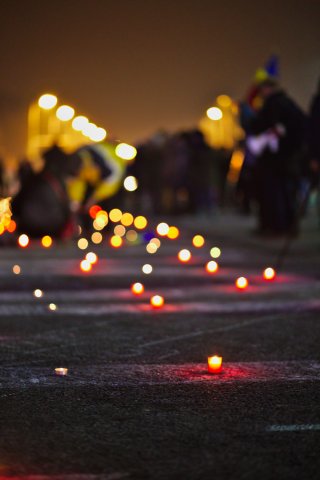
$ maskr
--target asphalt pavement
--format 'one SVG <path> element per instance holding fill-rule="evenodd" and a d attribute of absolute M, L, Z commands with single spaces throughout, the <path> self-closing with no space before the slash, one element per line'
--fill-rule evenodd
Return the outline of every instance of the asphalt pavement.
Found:
<path fill-rule="evenodd" d="M 111 248 L 106 237 L 101 245 L 90 242 L 86 250 L 79 249 L 76 241 L 44 248 L 34 240 L 26 249 L 13 246 L 0 248 L 0 479 L 56 480 L 187 479 L 262 479 L 319 479 L 320 415 L 320 232 L 314 211 L 302 223 L 300 236 L 292 240 L 286 257 L 274 280 L 264 280 L 262 273 L 266 267 L 274 267 L 286 238 L 262 238 L 252 235 L 253 219 L 226 213 L 209 217 L 170 218 L 167 223 L 180 227 L 180 235 L 175 241 L 155 234 L 154 227 L 160 219 L 151 219 L 147 231 L 139 234 L 139 242 L 126 242 L 118 249 Z M 223 357 L 222 372 L 210 375 L 207 368 L 207 357 L 215 354 Z M 96 252 L 98 260 L 89 273 L 81 272 L 80 263 L 88 251 Z M 161 247 L 152 255 L 145 250 L 152 235 L 161 240 Z M 189 249 L 192 255 L 189 262 L 181 263 L 176 256 L 181 249 Z M 144 294 L 136 296 L 130 291 L 133 282 L 144 283 Z M 153 295 L 163 295 L 164 306 L 156 309 L 149 302 Z M 245 290 L 236 289 L 235 280 L 240 276 L 247 277 L 249 284 Z M 191 240 L 195 234 L 202 234 L 206 243 L 201 247 L 194 247 Z M 220 266 L 216 273 L 208 273 L 204 265 L 214 259 Z M 221 256 L 213 259 L 210 252 L 213 247 L 221 248 Z M 56 375 L 57 367 L 68 368 L 67 375 Z M 152 274 L 143 273 L 142 266 L 152 264 Z"/>

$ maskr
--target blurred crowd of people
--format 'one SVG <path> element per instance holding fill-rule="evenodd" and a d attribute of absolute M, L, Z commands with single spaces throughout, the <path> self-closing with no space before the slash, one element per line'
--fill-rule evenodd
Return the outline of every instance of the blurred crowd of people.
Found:
<path fill-rule="evenodd" d="M 146 141 L 137 146 L 136 161 L 126 164 L 117 159 L 112 145 L 89 145 L 69 155 L 55 144 L 43 154 L 44 165 L 41 171 L 35 173 L 28 162 L 21 162 L 17 177 L 19 186 L 12 202 L 13 213 L 19 230 L 36 237 L 48 234 L 58 238 L 66 238 L 72 234 L 74 216 L 85 227 L 89 228 L 88 213 L 90 206 L 97 203 L 107 210 L 116 207 L 129 209 L 134 213 L 157 215 L 172 215 L 193 214 L 205 216 L 210 221 L 215 211 L 230 203 L 230 196 L 226 194 L 228 184 L 227 179 L 232 151 L 213 149 L 207 144 L 201 131 L 196 129 L 172 134 L 159 132 Z M 233 204 L 245 213 L 251 213 L 257 216 L 257 233 L 264 235 L 295 235 L 298 231 L 299 219 L 306 210 L 310 192 L 320 187 L 320 82 L 307 115 L 287 94 L 281 87 L 276 74 L 267 74 L 255 82 L 244 101 L 240 103 L 240 120 L 245 136 L 240 146 L 244 152 L 244 160 L 234 192 Z M 128 175 L 135 177 L 139 188 L 133 192 L 127 192 L 123 186 L 123 179 Z M 0 161 L 0 197 L 8 196 L 4 166 Z M 70 194 L 70 180 L 81 188 L 76 204 Z"/>

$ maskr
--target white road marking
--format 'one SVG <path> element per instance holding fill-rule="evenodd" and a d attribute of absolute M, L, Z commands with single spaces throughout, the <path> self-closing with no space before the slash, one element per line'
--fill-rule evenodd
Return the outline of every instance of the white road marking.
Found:
<path fill-rule="evenodd" d="M 266 431 L 269 432 L 291 432 L 312 431 L 320 431 L 320 424 L 295 424 L 291 425 L 272 425 L 268 427 L 267 427 Z"/>
<path fill-rule="evenodd" d="M 49 387 L 53 388 L 66 387 L 107 386 L 116 387 L 123 386 L 195 384 L 202 383 L 211 383 L 218 384 L 269 382 L 285 382 L 320 381 L 320 363 L 304 361 L 305 362 L 259 362 L 225 363 L 221 373 L 214 375 L 208 373 L 206 364 L 159 365 L 151 364 L 147 365 L 135 364 L 110 364 L 85 367 L 81 366 L 63 365 L 69 368 L 68 376 L 62 377 L 54 375 L 54 365 L 51 369 L 46 367 L 17 367 L 0 368 L 0 390 Z"/>

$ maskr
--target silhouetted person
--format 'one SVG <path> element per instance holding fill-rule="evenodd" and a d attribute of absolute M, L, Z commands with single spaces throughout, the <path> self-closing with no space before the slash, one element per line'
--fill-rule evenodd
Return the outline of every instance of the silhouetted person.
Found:
<path fill-rule="evenodd" d="M 310 109 L 309 120 L 308 138 L 309 142 L 310 167 L 311 181 L 311 187 L 318 190 L 318 201 L 319 215 L 320 213 L 320 79 L 319 81 L 317 90 L 312 100 Z"/>
<path fill-rule="evenodd" d="M 29 173 L 18 194 L 13 200 L 12 204 L 13 216 L 17 223 L 18 231 L 26 233 L 32 237 L 40 237 L 44 235 L 50 235 L 57 238 L 63 238 L 70 227 L 71 217 L 70 203 L 66 188 L 66 181 L 68 177 L 76 175 L 80 166 L 80 160 L 75 156 L 66 155 L 58 146 L 53 146 L 43 154 L 44 168 L 38 173 Z"/>
<path fill-rule="evenodd" d="M 252 145 L 259 146 L 260 151 L 257 155 L 256 179 L 258 196 L 259 212 L 259 229 L 262 234 L 275 234 L 294 233 L 297 227 L 296 206 L 297 194 L 301 169 L 302 154 L 305 144 L 305 136 L 306 118 L 300 108 L 285 93 L 274 80 L 268 79 L 260 84 L 260 93 L 264 101 L 263 106 L 251 123 L 250 129 L 253 135 L 257 135 Z"/>

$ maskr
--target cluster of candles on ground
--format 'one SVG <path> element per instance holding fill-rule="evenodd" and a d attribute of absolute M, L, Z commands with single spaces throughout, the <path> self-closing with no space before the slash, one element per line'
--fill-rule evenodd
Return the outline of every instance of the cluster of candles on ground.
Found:
<path fill-rule="evenodd" d="M 89 213 L 92 219 L 93 231 L 90 239 L 93 244 L 97 245 L 102 243 L 104 239 L 102 232 L 108 224 L 113 224 L 113 228 L 109 237 L 109 243 L 112 248 L 121 248 L 124 243 L 136 245 L 141 242 L 141 238 L 148 225 L 148 220 L 142 215 L 135 216 L 128 212 L 123 213 L 120 209 L 114 208 L 109 213 L 96 205 L 91 207 Z M 166 238 L 170 240 L 175 240 L 181 235 L 177 226 L 169 226 L 166 222 L 162 222 L 157 225 L 154 232 L 144 236 L 143 240 L 146 244 L 146 252 L 151 255 L 156 253 L 161 246 L 161 238 Z M 209 274 L 216 274 L 219 270 L 219 265 L 217 261 L 221 254 L 220 247 L 211 247 L 210 252 L 211 259 L 205 264 L 205 271 Z M 80 268 L 82 272 L 89 273 L 98 261 L 98 255 L 90 250 L 80 262 Z M 222 369 L 222 356 L 215 355 L 208 357 L 208 371 L 213 374 L 220 373 Z M 150 297 L 150 306 L 154 309 L 161 309 L 165 303 L 164 297 L 158 293 Z M 182 264 L 186 264 L 192 260 L 192 252 L 185 247 L 177 253 L 177 258 Z M 204 248 L 206 241 L 202 235 L 198 234 L 192 237 L 192 246 L 197 249 Z M 79 237 L 76 244 L 80 250 L 85 251 L 89 248 L 89 240 L 81 235 L 81 229 L 79 226 Z M 246 290 L 249 285 L 248 278 L 241 276 L 235 280 L 235 287 L 240 291 Z M 140 297 L 145 291 L 145 286 L 140 282 L 136 282 L 131 285 L 131 293 Z M 276 272 L 272 267 L 267 267 L 263 272 L 263 278 L 267 281 L 275 280 Z M 18 244 L 23 248 L 29 247 L 30 239 L 25 233 L 18 237 Z M 52 238 L 46 234 L 41 240 L 42 248 L 50 248 L 53 243 Z M 140 268 L 145 275 L 150 275 L 154 269 L 151 264 L 147 263 Z M 54 370 L 56 375 L 65 376 L 69 370 L 65 368 L 58 368 Z M 39 298 L 43 296 L 43 291 L 37 288 L 34 292 L 35 297 Z M 12 273 L 21 274 L 20 265 L 14 265 Z M 47 307 L 53 311 L 57 309 L 56 304 L 50 303 Z"/>

